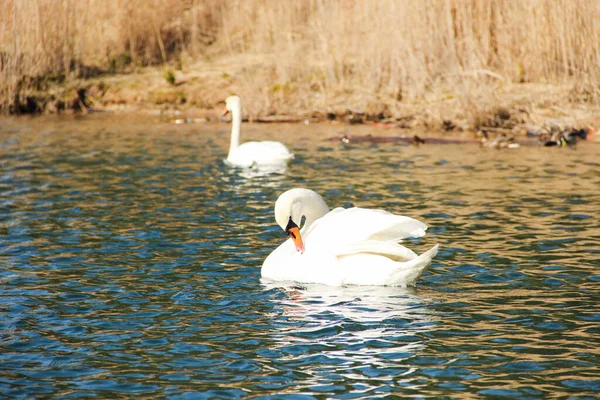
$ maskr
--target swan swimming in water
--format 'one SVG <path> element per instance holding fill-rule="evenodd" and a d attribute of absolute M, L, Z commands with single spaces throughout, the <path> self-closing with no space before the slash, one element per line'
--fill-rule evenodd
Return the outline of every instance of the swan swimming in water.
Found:
<path fill-rule="evenodd" d="M 385 211 L 360 208 L 337 208 L 331 211 L 322 197 L 311 189 L 297 188 L 288 191 L 279 196 L 275 205 L 275 219 L 289 237 L 265 259 L 261 271 L 262 277 L 267 280 L 276 281 L 293 281 L 301 283 L 319 283 L 332 286 L 355 285 L 378 285 L 401 286 L 414 285 L 423 272 L 437 253 L 438 245 L 418 256 L 411 250 L 397 243 L 404 238 L 425 236 L 426 225 L 410 217 L 395 215 Z M 304 227 L 299 228 L 302 218 L 305 218 Z"/>
<path fill-rule="evenodd" d="M 227 164 L 239 167 L 259 167 L 263 166 L 270 167 L 285 166 L 295 157 L 282 143 L 274 141 L 247 142 L 240 145 L 240 134 L 242 119 L 242 106 L 240 96 L 227 96 L 225 108 L 223 115 L 231 111 L 232 119 L 231 138 L 229 152 L 226 161 Z"/>

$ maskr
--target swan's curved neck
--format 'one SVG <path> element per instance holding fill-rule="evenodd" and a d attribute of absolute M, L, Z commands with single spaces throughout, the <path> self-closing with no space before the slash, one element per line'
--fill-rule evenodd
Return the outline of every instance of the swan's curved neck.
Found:
<path fill-rule="evenodd" d="M 329 212 L 329 208 L 323 198 L 318 194 L 312 190 L 300 188 L 296 188 L 286 192 L 279 197 L 275 205 L 275 216 L 278 223 L 284 231 L 290 217 L 295 224 L 300 225 L 303 216 L 305 219 L 301 232 L 305 231 L 317 220 Z"/>
<path fill-rule="evenodd" d="M 303 216 L 305 219 L 301 231 L 304 232 L 317 220 L 329 212 L 328 206 L 323 202 L 317 200 L 317 199 L 310 197 L 306 203 L 300 205 L 300 208 L 297 212 L 292 205 L 292 214 L 295 214 L 293 218 L 298 220 L 299 225 Z"/>
<path fill-rule="evenodd" d="M 317 215 L 310 213 L 306 213 L 303 215 L 305 218 L 304 224 L 302 227 L 301 231 L 304 232 L 318 219 L 324 215 L 326 215 L 321 212 L 320 212 L 316 214 Z"/>
<path fill-rule="evenodd" d="M 239 147 L 240 141 L 240 134 L 242 118 L 242 110 L 241 105 L 239 107 L 235 107 L 231 110 L 232 118 L 231 138 L 230 142 L 229 155 Z"/>

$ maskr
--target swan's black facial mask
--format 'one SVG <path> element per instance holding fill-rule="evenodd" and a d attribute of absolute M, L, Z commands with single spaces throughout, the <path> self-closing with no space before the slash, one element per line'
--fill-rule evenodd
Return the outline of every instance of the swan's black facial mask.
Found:
<path fill-rule="evenodd" d="M 287 225 L 285 229 L 285 231 L 286 235 L 290 237 L 293 241 L 295 245 L 297 251 L 303 253 L 304 249 L 304 246 L 301 238 L 299 229 L 296 223 L 294 223 L 291 217 L 290 217 Z"/>
<path fill-rule="evenodd" d="M 294 223 L 291 217 L 290 217 L 287 225 L 285 229 L 286 235 L 290 236 L 294 239 L 295 239 L 294 233 L 291 231 L 293 227 L 294 228 L 298 228 L 297 224 Z"/>

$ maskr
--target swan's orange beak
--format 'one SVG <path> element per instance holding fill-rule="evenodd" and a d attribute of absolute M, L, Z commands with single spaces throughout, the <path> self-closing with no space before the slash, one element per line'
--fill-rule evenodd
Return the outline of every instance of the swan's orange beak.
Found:
<path fill-rule="evenodd" d="M 303 253 L 304 251 L 304 246 L 300 233 L 299 229 L 296 225 L 296 227 L 293 227 L 288 230 L 288 235 L 293 241 L 298 252 Z"/>
<path fill-rule="evenodd" d="M 291 217 L 290 217 L 287 225 L 285 229 L 286 234 L 292 239 L 298 252 L 303 253 L 304 251 L 304 245 L 300 234 L 299 227 L 293 221 Z"/>
<path fill-rule="evenodd" d="M 228 114 L 229 110 L 228 111 L 227 107 L 225 107 L 222 113 L 222 116 L 224 116 Z"/>

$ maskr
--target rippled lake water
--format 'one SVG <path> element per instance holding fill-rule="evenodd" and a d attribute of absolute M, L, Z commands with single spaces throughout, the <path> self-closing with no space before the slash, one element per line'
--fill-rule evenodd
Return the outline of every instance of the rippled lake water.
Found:
<path fill-rule="evenodd" d="M 343 144 L 323 140 L 344 131 L 355 134 L 384 133 L 365 127 L 314 125 L 244 125 L 243 139 L 279 139 L 297 154 L 287 173 L 248 177 L 225 166 L 229 124 L 174 125 L 154 117 L 105 116 L 0 120 L 0 283 L 0 394 L 12 398 L 76 398 L 80 397 L 201 398 L 375 398 L 379 397 L 470 398 L 505 396 L 519 399 L 556 397 L 593 398 L 600 396 L 600 222 L 600 145 L 586 143 L 575 149 L 531 147 L 500 151 L 472 145 Z M 285 237 L 273 219 L 273 204 L 280 192 L 300 185 L 320 192 L 330 205 L 381 208 L 420 219 L 430 227 L 426 237 L 406 243 L 418 253 L 440 242 L 440 252 L 416 288 L 296 286 L 267 285 L 260 282 L 260 263 Z"/>

